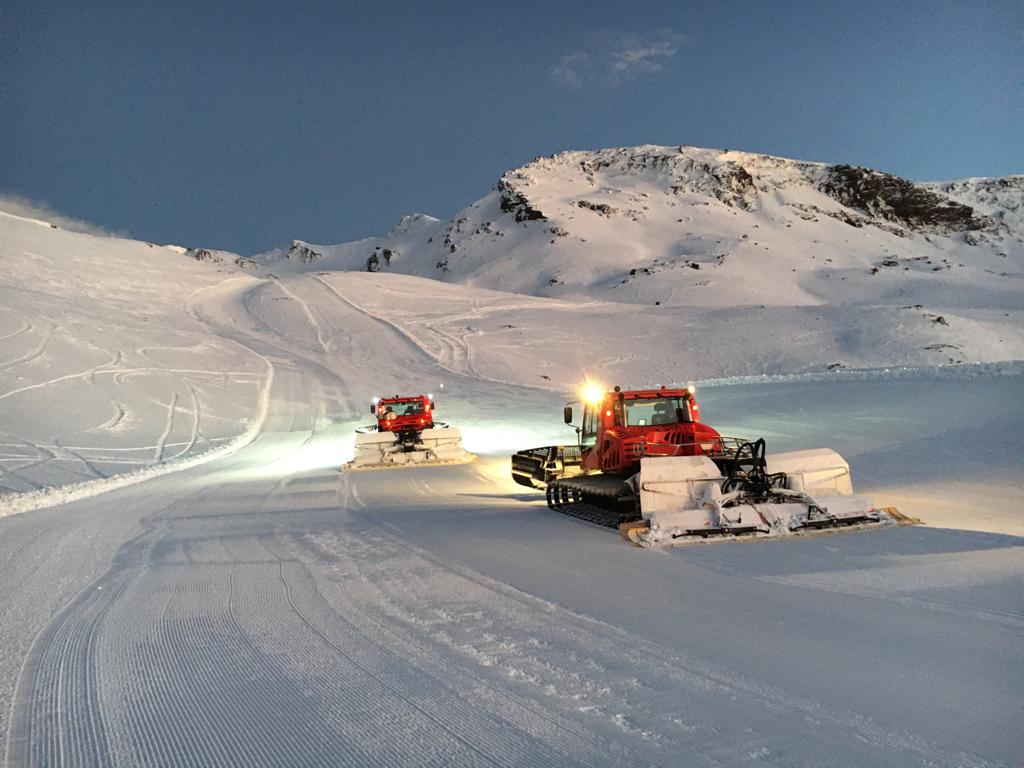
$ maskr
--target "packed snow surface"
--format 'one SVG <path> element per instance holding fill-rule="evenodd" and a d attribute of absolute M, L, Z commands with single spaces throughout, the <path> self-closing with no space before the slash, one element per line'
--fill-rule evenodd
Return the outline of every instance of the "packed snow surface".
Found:
<path fill-rule="evenodd" d="M 1020 764 L 1024 703 L 1024 494 L 1020 485 L 1024 340 L 1021 327 L 1021 258 L 1007 213 L 977 246 L 930 224 L 937 249 L 981 248 L 978 265 L 898 278 L 870 272 L 865 247 L 841 252 L 849 290 L 831 295 L 819 266 L 793 283 L 773 266 L 747 288 L 704 286 L 716 300 L 690 301 L 698 292 L 657 274 L 644 289 L 589 277 L 616 265 L 578 253 L 571 287 L 508 284 L 488 260 L 438 275 L 337 272 L 348 252 L 397 268 L 413 249 L 383 258 L 383 240 L 445 238 L 446 225 L 426 216 L 408 216 L 389 237 L 336 248 L 294 245 L 289 260 L 255 266 L 226 254 L 67 233 L 36 221 L 0 215 L 0 428 L 2 435 L 0 524 L 0 741 L 7 766 L 352 766 L 375 765 L 1014 766 Z M 624 387 L 696 381 L 704 419 L 724 432 L 766 437 L 770 451 L 831 446 L 851 463 L 856 491 L 922 519 L 927 525 L 772 542 L 704 545 L 653 553 L 633 546 L 614 532 L 556 514 L 509 477 L 509 452 L 574 439 L 560 411 L 584 376 Z M 605 216 L 576 198 L 623 209 L 627 186 L 670 178 L 681 196 L 753 215 L 793 188 L 814 196 L 833 177 L 827 166 L 692 152 L 651 169 L 659 147 L 539 162 L 494 192 L 527 237 L 566 200 L 586 216 Z M 428 393 L 480 459 L 467 465 L 341 473 L 372 395 Z M 942 193 L 1007 211 L 1007 187 L 972 180 Z M 755 179 L 753 196 L 736 169 L 709 177 L 694 160 L 741 165 Z M 518 280 L 535 279 L 513 248 L 506 254 Z M 608 193 L 579 192 L 578 167 Z M 931 247 L 921 229 L 908 231 L 907 248 Z M 1006 275 L 990 283 L 988 260 L 1001 259 Z M 874 278 L 891 281 L 886 291 L 867 290 Z M 776 282 L 775 302 L 755 282 Z"/>

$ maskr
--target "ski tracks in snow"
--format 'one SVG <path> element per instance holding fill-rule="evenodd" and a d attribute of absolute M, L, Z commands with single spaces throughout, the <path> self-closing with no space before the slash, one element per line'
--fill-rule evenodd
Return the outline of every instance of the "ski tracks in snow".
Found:
<path fill-rule="evenodd" d="M 255 414 L 242 433 L 200 454 L 184 455 L 181 451 L 172 460 L 164 460 L 163 455 L 173 424 L 173 415 L 177 405 L 177 392 L 173 394 L 163 432 L 154 448 L 155 462 L 133 472 L 114 476 L 107 476 L 54 488 L 45 488 L 33 483 L 34 491 L 5 497 L 6 508 L 0 510 L 3 514 L 14 514 L 88 498 L 105 492 L 132 485 L 170 473 L 194 467 L 215 459 L 227 457 L 252 442 L 260 432 L 270 412 L 271 395 L 274 379 L 274 366 L 270 359 L 234 339 L 229 329 L 204 316 L 198 305 L 201 298 L 212 296 L 216 307 L 222 302 L 230 304 L 240 291 L 235 279 L 230 278 L 220 283 L 194 292 L 186 301 L 186 309 L 197 321 L 206 325 L 223 339 L 235 344 L 262 360 L 266 371 L 262 386 L 258 388 Z M 112 360 L 88 370 L 23 387 L 0 394 L 0 400 L 22 392 L 48 386 L 67 379 L 85 378 L 95 384 L 95 375 L 108 372 L 116 377 L 140 371 L 171 372 L 176 374 L 197 373 L 210 374 L 210 370 L 144 368 L 125 369 L 108 367 L 120 363 L 123 354 L 118 350 Z M 197 402 L 188 446 L 194 446 L 199 434 L 199 407 Z M 57 458 L 52 451 L 38 461 Z"/>
<path fill-rule="evenodd" d="M 325 337 L 322 323 L 316 317 L 307 302 L 295 292 L 289 289 L 288 285 L 283 281 L 278 281 L 277 286 L 284 294 L 297 302 L 300 306 L 308 321 L 315 333 L 317 341 L 321 351 L 325 353 L 330 353 L 330 349 L 328 341 Z"/>
<path fill-rule="evenodd" d="M 421 342 L 396 323 L 367 309 L 346 296 L 336 287 L 318 275 L 313 275 L 316 281 L 326 287 L 331 294 L 351 309 L 381 324 L 399 336 L 405 342 L 440 368 L 455 375 L 470 376 L 484 380 L 490 380 L 478 374 L 473 368 L 471 351 L 465 341 L 439 332 L 432 328 L 435 337 L 445 350 L 439 355 L 431 353 L 424 348 Z"/>
<path fill-rule="evenodd" d="M 40 342 L 34 347 L 11 359 L 0 363 L 0 370 L 4 370 L 18 366 L 30 363 L 40 358 L 44 355 L 56 329 L 55 325 L 49 324 Z M 29 322 L 23 330 L 23 332 L 29 332 L 33 327 Z M 16 333 L 4 338 L 19 335 Z"/>

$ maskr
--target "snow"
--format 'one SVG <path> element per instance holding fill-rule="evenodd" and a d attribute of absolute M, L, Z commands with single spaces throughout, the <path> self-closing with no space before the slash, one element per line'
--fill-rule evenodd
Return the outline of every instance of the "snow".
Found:
<path fill-rule="evenodd" d="M 149 465 L 209 451 L 242 434 L 257 410 L 259 389 L 268 369 L 258 356 L 234 342 L 212 334 L 196 314 L 207 293 L 218 289 L 226 274 L 196 265 L 171 251 L 146 243 L 67 232 L 5 214 L 0 219 L 0 354 L 0 493 L 34 491 L 72 482 L 107 478 Z"/>
<path fill-rule="evenodd" d="M 519 171 L 528 200 L 553 218 L 518 222 L 499 236 L 477 228 L 514 219 L 493 191 L 456 226 L 420 215 L 408 217 L 388 236 L 335 247 L 298 243 L 290 260 L 265 255 L 255 267 L 226 254 L 73 233 L 10 215 L 0 216 L 0 487 L 0 738 L 9 765 L 530 765 L 1009 766 L 1019 764 L 1024 698 L 1019 644 L 1024 623 L 1024 493 L 1019 482 L 1024 381 L 1020 251 L 1010 213 L 975 246 L 948 232 L 897 234 L 871 223 L 858 228 L 823 214 L 793 219 L 794 203 L 842 209 L 813 184 L 829 167 L 733 152 L 647 148 L 544 158 Z M 655 553 L 632 546 L 614 532 L 556 514 L 508 476 L 510 451 L 573 439 L 560 414 L 584 376 L 623 386 L 696 382 L 704 419 L 727 433 L 766 437 L 771 451 L 830 446 L 850 463 L 856 492 L 925 520 L 926 525 L 774 542 L 708 545 Z M 459 428 L 476 463 L 341 474 L 373 394 L 434 392 L 440 418 Z M 715 270 L 700 239 L 727 233 L 737 261 L 757 253 L 743 238 L 771 245 L 759 273 L 741 265 L 698 288 L 691 280 Z M 950 259 L 950 269 L 869 273 L 883 246 L 905 258 Z M 985 214 L 1012 209 L 1012 189 L 988 182 L 956 185 L 957 200 L 989 195 Z M 660 252 L 701 263 L 701 270 L 678 265 L 622 284 L 620 277 Z M 614 227 L 577 199 L 649 212 Z M 757 194 L 701 170 L 725 163 L 750 171 Z M 666 234 L 672 201 L 693 216 L 684 239 Z M 459 241 L 446 273 L 435 267 L 446 234 Z M 389 271 L 366 273 L 366 258 L 390 248 Z M 582 235 L 593 247 L 552 252 Z M 546 283 L 556 264 L 563 283 Z"/>

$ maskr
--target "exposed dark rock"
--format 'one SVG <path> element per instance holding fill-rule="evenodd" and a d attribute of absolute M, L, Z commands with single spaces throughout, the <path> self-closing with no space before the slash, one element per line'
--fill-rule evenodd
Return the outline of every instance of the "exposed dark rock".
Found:
<path fill-rule="evenodd" d="M 717 196 L 727 204 L 746 209 L 752 208 L 753 203 L 752 198 L 756 200 L 757 194 L 753 179 L 749 172 L 737 163 L 727 162 L 722 164 L 716 169 L 709 169 L 710 175 L 718 180 L 720 185 L 720 190 Z"/>
<path fill-rule="evenodd" d="M 290 260 L 296 259 L 304 263 L 309 263 L 314 262 L 322 258 L 322 254 L 315 251 L 303 243 L 295 240 L 292 245 L 286 253 L 286 258 Z"/>
<path fill-rule="evenodd" d="M 186 250 L 186 255 L 198 261 L 209 262 L 216 261 L 220 261 L 211 251 L 201 248 L 190 248 Z"/>
<path fill-rule="evenodd" d="M 515 221 L 520 223 L 533 220 L 542 220 L 546 219 L 544 214 L 532 206 L 522 191 L 516 188 L 507 177 L 502 177 L 497 183 L 495 188 L 500 194 L 499 204 L 502 211 L 514 214 Z"/>
<path fill-rule="evenodd" d="M 846 210 L 831 210 L 823 209 L 818 206 L 798 203 L 790 203 L 791 207 L 799 211 L 798 216 L 806 221 L 817 222 L 819 214 L 833 218 L 856 228 L 861 228 L 869 224 L 902 237 L 907 237 L 908 233 L 906 229 L 898 224 Z"/>
<path fill-rule="evenodd" d="M 672 169 L 672 192 L 677 195 L 695 192 L 709 194 L 727 205 L 745 210 L 753 210 L 756 206 L 758 193 L 752 176 L 742 165 L 730 160 L 721 161 L 715 164 L 698 162 L 692 158 L 685 158 L 675 164 Z"/>
<path fill-rule="evenodd" d="M 585 200 L 581 200 L 577 202 L 577 206 L 584 209 L 589 209 L 607 217 L 609 217 L 618 212 L 616 208 L 604 203 L 595 203 Z"/>
<path fill-rule="evenodd" d="M 385 270 L 390 264 L 392 257 L 400 255 L 397 250 L 377 246 L 367 260 L 367 272 L 379 272 Z"/>
<path fill-rule="evenodd" d="M 870 169 L 845 165 L 830 167 L 821 190 L 846 206 L 878 218 L 901 223 L 912 229 L 936 229 L 942 231 L 961 231 L 982 229 L 987 223 L 985 219 L 975 215 L 974 209 L 899 177 Z"/>

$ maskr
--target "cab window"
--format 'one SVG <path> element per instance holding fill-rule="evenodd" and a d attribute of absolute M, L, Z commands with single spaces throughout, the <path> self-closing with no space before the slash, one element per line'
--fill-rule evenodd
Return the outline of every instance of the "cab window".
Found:
<path fill-rule="evenodd" d="M 635 399 L 626 401 L 626 426 L 641 426 L 667 424 L 691 421 L 690 411 L 684 398 L 676 397 L 658 397 L 652 398 Z"/>
<path fill-rule="evenodd" d="M 581 432 L 581 446 L 585 448 L 594 446 L 596 442 L 597 428 L 598 425 L 597 410 L 587 405 L 584 410 Z"/>

